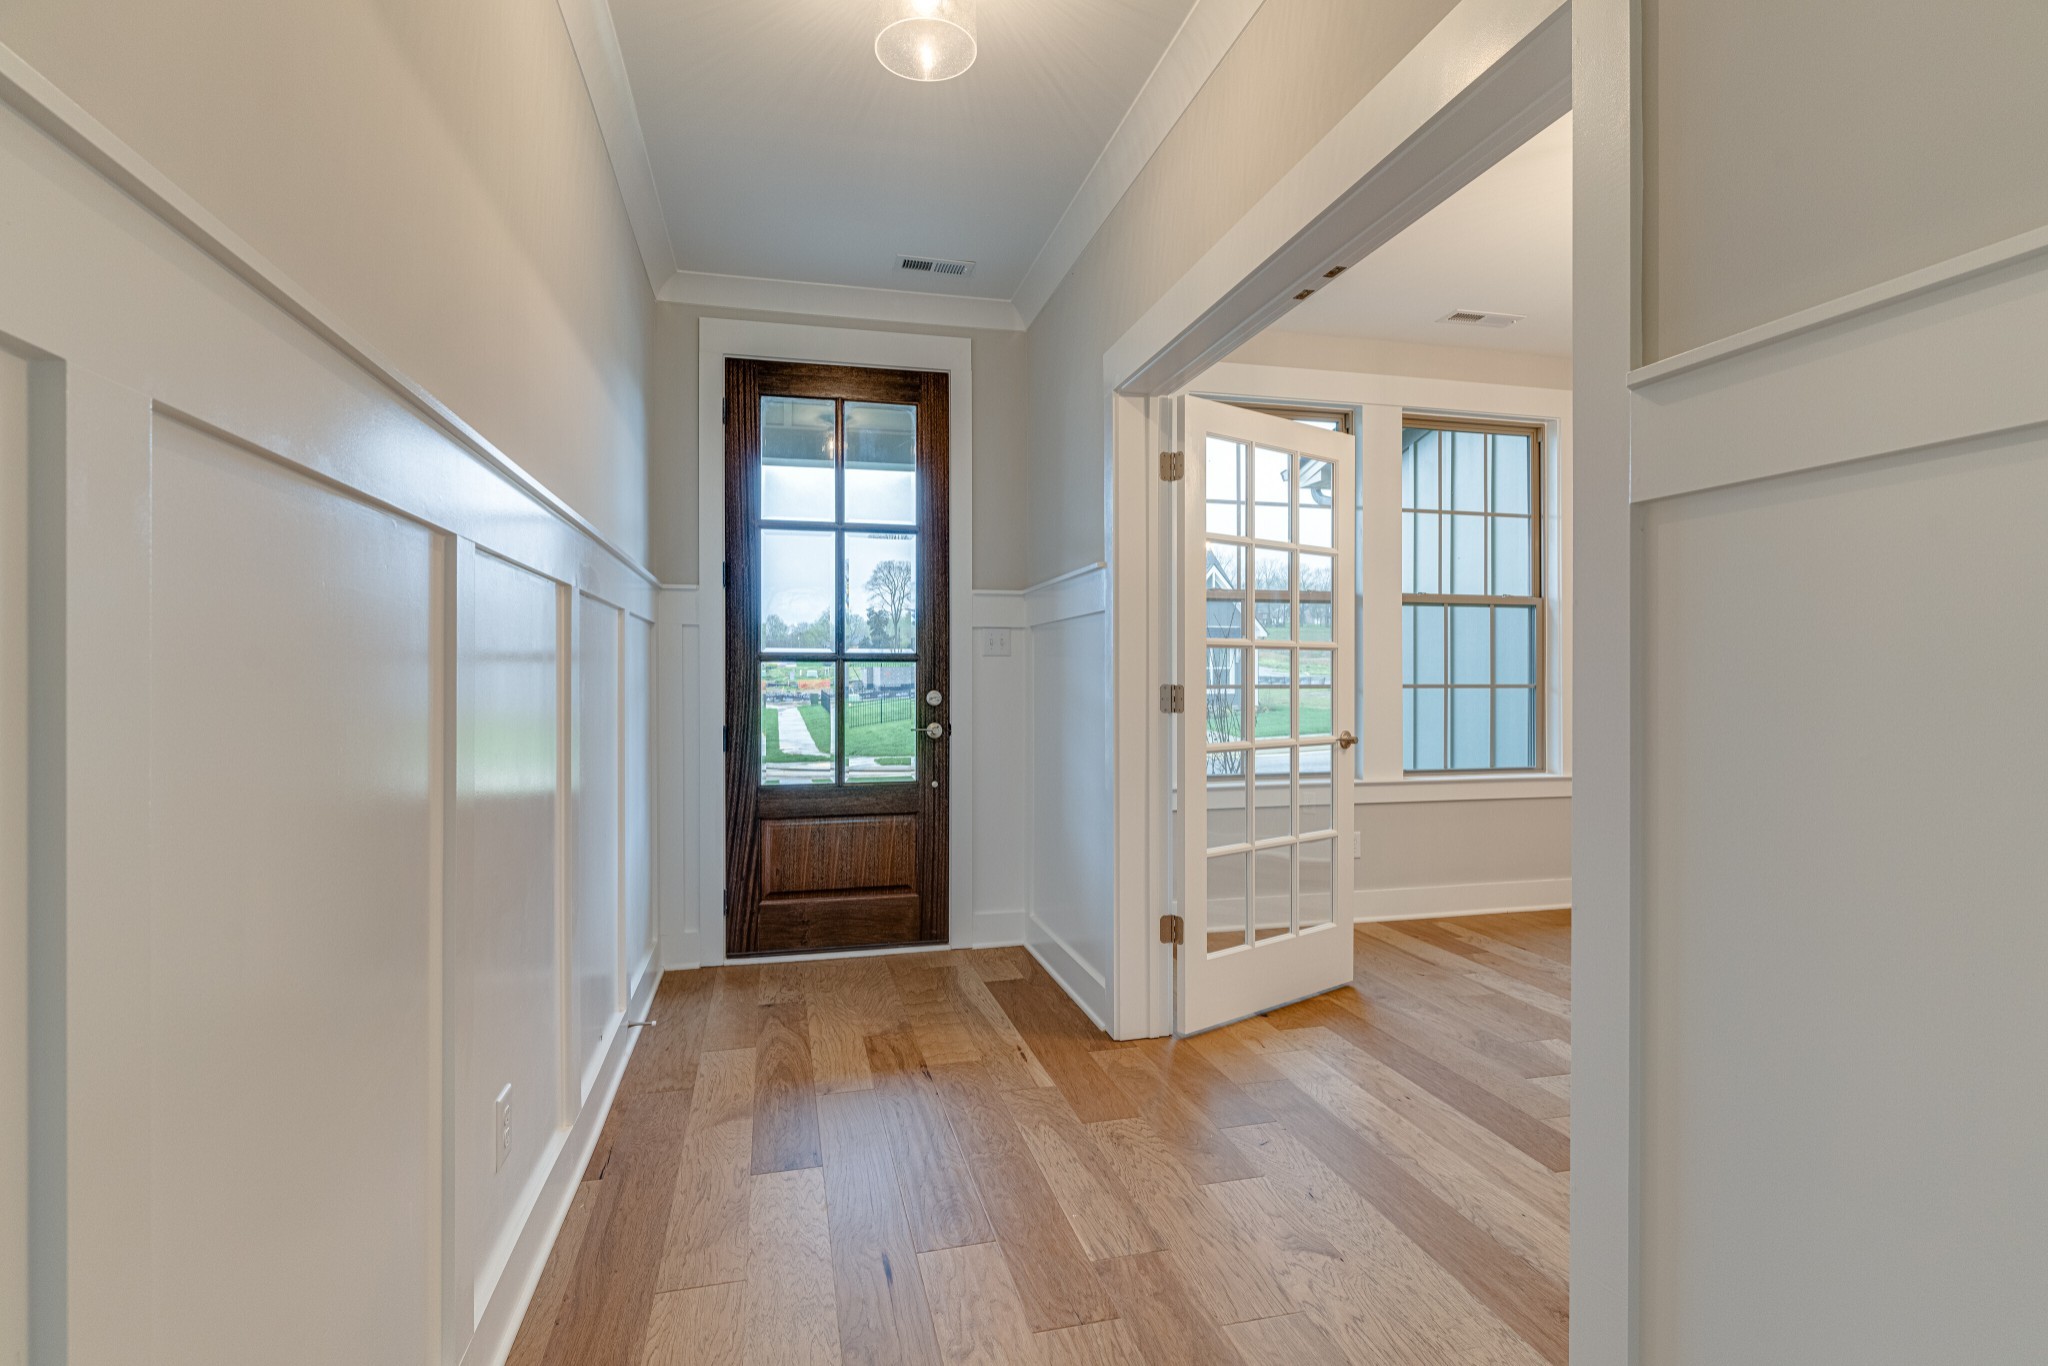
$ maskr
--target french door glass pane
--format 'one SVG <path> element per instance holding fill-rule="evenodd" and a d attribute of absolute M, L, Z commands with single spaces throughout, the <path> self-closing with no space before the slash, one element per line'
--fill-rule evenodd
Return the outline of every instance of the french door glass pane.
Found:
<path fill-rule="evenodd" d="M 1286 737 L 1292 734 L 1291 696 L 1292 651 L 1256 651 L 1254 736 L 1261 739 Z"/>
<path fill-rule="evenodd" d="M 1237 648 L 1212 648 L 1207 649 L 1206 712 L 1206 736 L 1208 744 L 1229 743 L 1244 740 L 1244 650 Z"/>
<path fill-rule="evenodd" d="M 1299 459 L 1299 544 L 1334 548 L 1334 518 L 1335 468 L 1329 461 L 1302 455 Z"/>
<path fill-rule="evenodd" d="M 917 538 L 915 534 L 847 532 L 845 536 L 845 648 L 850 651 L 911 652 L 917 648 Z"/>
<path fill-rule="evenodd" d="M 1259 539 L 1285 542 L 1291 539 L 1290 508 L 1290 456 L 1285 452 L 1264 447 L 1255 447 L 1253 489 L 1255 500 L 1253 535 Z"/>
<path fill-rule="evenodd" d="M 1329 642 L 1333 640 L 1333 626 L 1334 616 L 1331 601 L 1304 601 L 1301 605 L 1300 639 L 1305 642 Z"/>
<path fill-rule="evenodd" d="M 1244 448 L 1240 444 L 1211 435 L 1207 443 L 1206 462 L 1207 531 L 1227 535 L 1245 535 L 1243 471 Z"/>
<path fill-rule="evenodd" d="M 1453 769 L 1479 769 L 1491 766 L 1491 688 L 1452 688 L 1451 744 Z"/>
<path fill-rule="evenodd" d="M 873 662 L 849 661 L 845 664 L 844 737 L 846 757 L 845 776 L 848 783 L 908 782 L 916 777 L 916 709 L 917 666 L 911 662 Z"/>
<path fill-rule="evenodd" d="M 916 406 L 848 402 L 845 406 L 845 520 L 851 523 L 916 525 Z"/>
<path fill-rule="evenodd" d="M 1329 923 L 1333 920 L 1334 904 L 1335 840 L 1325 839 L 1301 843 L 1297 848 L 1299 879 L 1299 925 L 1302 930 Z"/>
<path fill-rule="evenodd" d="M 1255 752 L 1254 783 L 1253 787 L 1254 809 L 1253 836 L 1260 841 L 1286 837 L 1293 833 L 1291 747 L 1262 748 Z"/>
<path fill-rule="evenodd" d="M 1330 745 L 1307 745 L 1299 749 L 1299 834 L 1312 835 L 1333 829 L 1332 777 L 1333 751 Z"/>
<path fill-rule="evenodd" d="M 1208 637 L 1228 639 L 1245 637 L 1245 547 L 1236 543 L 1211 541 L 1207 545 L 1205 583 L 1207 596 L 1206 633 Z"/>
<path fill-rule="evenodd" d="M 830 400 L 766 397 L 761 400 L 761 516 L 768 520 L 833 521 L 837 517 L 834 452 L 834 403 Z"/>
<path fill-rule="evenodd" d="M 764 529 L 761 533 L 761 643 L 763 650 L 831 653 L 836 647 L 834 600 L 836 557 L 835 532 Z"/>
<path fill-rule="evenodd" d="M 1250 843 L 1247 759 L 1251 751 L 1236 749 L 1211 752 L 1206 757 L 1205 791 L 1208 848 L 1215 849 Z"/>
<path fill-rule="evenodd" d="M 1288 932 L 1292 922 L 1292 870 L 1294 849 L 1292 845 L 1255 851 L 1255 932 L 1258 939 L 1273 938 Z"/>
<path fill-rule="evenodd" d="M 1206 950 L 1211 952 L 1240 947 L 1248 942 L 1247 854 L 1237 853 L 1209 857 L 1207 870 L 1206 907 L 1208 928 Z"/>
<path fill-rule="evenodd" d="M 770 786 L 797 784 L 831 784 L 835 779 L 835 717 L 837 664 L 830 662 L 763 661 L 760 666 L 762 782 Z"/>

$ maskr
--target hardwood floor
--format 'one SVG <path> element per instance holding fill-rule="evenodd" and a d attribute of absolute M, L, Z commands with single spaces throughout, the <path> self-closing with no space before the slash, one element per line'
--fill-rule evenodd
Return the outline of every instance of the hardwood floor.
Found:
<path fill-rule="evenodd" d="M 594 1155 L 510 1357 L 513 1366 L 780 1366 L 784 1363 L 1332 1366 L 1515 1366 L 1566 1361 L 1570 1029 L 1569 912 L 1359 926 L 1353 987 L 1184 1041 L 1110 1042 L 1020 949 L 733 967 L 668 975 Z"/>

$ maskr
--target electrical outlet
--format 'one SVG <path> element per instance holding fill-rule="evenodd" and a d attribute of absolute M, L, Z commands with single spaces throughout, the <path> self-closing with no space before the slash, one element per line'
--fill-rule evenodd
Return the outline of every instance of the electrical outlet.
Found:
<path fill-rule="evenodd" d="M 982 655 L 986 657 L 1007 657 L 1011 655 L 1010 629 L 1006 628 L 993 628 L 982 631 Z"/>
<path fill-rule="evenodd" d="M 502 1170 L 508 1160 L 511 1147 L 513 1114 L 512 1105 L 513 1087 L 508 1083 L 499 1092 L 494 1103 L 494 1173 Z"/>

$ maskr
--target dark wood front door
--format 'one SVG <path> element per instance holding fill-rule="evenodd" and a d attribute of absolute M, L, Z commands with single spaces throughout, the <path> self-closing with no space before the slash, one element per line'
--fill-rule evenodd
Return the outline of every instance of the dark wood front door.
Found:
<path fill-rule="evenodd" d="M 734 956 L 936 942 L 947 939 L 948 538 L 946 489 L 947 375 L 731 360 L 727 369 L 727 952 Z"/>

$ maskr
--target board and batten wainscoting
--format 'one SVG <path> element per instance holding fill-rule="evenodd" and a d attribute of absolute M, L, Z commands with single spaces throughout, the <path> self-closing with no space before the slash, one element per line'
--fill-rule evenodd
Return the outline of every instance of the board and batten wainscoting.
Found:
<path fill-rule="evenodd" d="M 17 263 L 0 307 L 0 772 L 32 775 L 0 801 L 0 995 L 29 1007 L 0 1031 L 0 1082 L 29 1096 L 27 1132 L 0 1106 L 0 1220 L 30 1236 L 0 1256 L 0 1355 L 18 1361 L 25 1341 L 75 1366 L 289 1360 L 313 1366 L 502 1360 L 617 1085 L 657 963 L 651 835 L 656 594 L 646 572 L 12 55 L 0 67 L 0 253 Z"/>

